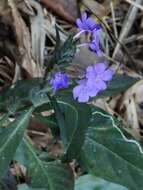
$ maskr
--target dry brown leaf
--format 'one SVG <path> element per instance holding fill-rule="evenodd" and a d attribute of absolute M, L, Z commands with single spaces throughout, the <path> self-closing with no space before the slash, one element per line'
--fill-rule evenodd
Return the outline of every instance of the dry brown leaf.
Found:
<path fill-rule="evenodd" d="M 142 102 L 143 102 L 143 95 L 142 97 L 143 91 L 143 80 L 141 80 L 138 82 L 128 90 L 127 90 L 125 94 L 124 93 L 123 101 L 127 101 L 126 100 L 131 98 L 133 95 L 135 98 L 136 103 L 138 103 L 138 104 Z"/>
<path fill-rule="evenodd" d="M 30 16 L 34 16 L 34 11 L 31 6 L 29 0 L 14 0 L 15 3 L 18 9 L 22 12 Z"/>
<path fill-rule="evenodd" d="M 25 23 L 17 9 L 13 0 L 8 0 L 8 3 L 11 9 L 13 19 L 14 23 L 13 23 L 15 28 L 16 36 L 17 40 L 18 48 L 20 54 L 18 62 L 29 74 L 32 77 L 36 77 L 41 75 L 39 69 L 36 64 L 32 58 L 31 53 L 31 41 L 29 31 Z"/>
<path fill-rule="evenodd" d="M 127 125 L 128 126 L 130 131 L 133 136 L 139 139 L 140 135 L 140 129 L 138 120 L 137 109 L 134 97 L 132 95 L 132 97 L 128 99 L 125 102 L 124 100 L 125 111 L 126 109 L 124 116 L 124 120 L 126 121 Z"/>
<path fill-rule="evenodd" d="M 5 0 L 0 0 L 0 13 L 1 13 L 6 9 L 7 5 L 7 1 Z"/>
<path fill-rule="evenodd" d="M 0 60 L 0 91 L 1 89 L 1 88 L 5 87 L 11 84 L 13 80 L 15 73 L 14 74 L 15 68 L 15 63 L 11 61 L 8 57 L 4 56 L 6 57 L 2 57 Z"/>
<path fill-rule="evenodd" d="M 105 3 L 101 4 L 93 0 L 83 0 L 82 2 L 85 6 L 86 7 L 94 14 L 98 16 L 100 18 L 101 18 L 108 15 L 111 11 L 111 9 L 110 4 L 111 0 L 107 0 L 103 2 Z M 116 1 L 118 0 L 112 0 L 114 7 L 116 7 L 120 2 L 120 0 Z"/>
<path fill-rule="evenodd" d="M 93 13 L 94 13 L 100 17 L 102 17 L 108 14 L 106 7 L 105 7 L 101 4 L 93 0 L 84 0 L 82 1 L 85 6 L 86 7 Z"/>
<path fill-rule="evenodd" d="M 33 0 L 29 0 L 30 4 L 33 6 L 37 13 L 35 16 L 31 16 L 30 18 L 31 24 L 31 32 L 32 48 L 32 54 L 36 63 L 40 65 L 40 68 L 45 68 L 43 67 L 44 63 L 44 53 L 46 37 L 46 32 L 44 28 L 45 22 L 43 11 L 39 3 L 38 3 Z"/>
<path fill-rule="evenodd" d="M 66 20 L 70 22 L 74 23 L 76 18 L 77 18 L 77 2 L 74 0 L 51 0 L 53 1 L 49 0 L 41 0 L 41 4 L 42 2 L 46 7 L 51 9 L 53 11 L 60 16 L 61 16 Z"/>
<path fill-rule="evenodd" d="M 143 91 L 143 80 L 140 80 L 139 82 L 135 84 L 135 85 L 125 92 L 123 96 L 120 100 L 119 109 L 120 110 L 119 112 L 122 116 L 125 122 L 127 127 L 128 127 L 128 131 L 136 138 L 141 140 L 142 139 L 143 139 L 140 134 L 141 129 L 140 128 L 140 121 L 142 124 L 142 119 L 143 110 L 140 109 L 139 104 L 141 104 L 143 101 L 143 95 L 142 97 Z"/>
<path fill-rule="evenodd" d="M 103 4 L 102 4 L 105 8 L 106 6 L 106 9 L 110 12 L 111 11 L 110 4 L 112 2 L 115 9 L 119 4 L 120 4 L 121 0 L 105 0 Z"/>

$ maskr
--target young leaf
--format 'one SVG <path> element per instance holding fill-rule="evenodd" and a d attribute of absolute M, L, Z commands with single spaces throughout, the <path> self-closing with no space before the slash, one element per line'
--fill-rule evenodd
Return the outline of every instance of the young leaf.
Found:
<path fill-rule="evenodd" d="M 75 190 L 128 190 L 128 189 L 122 186 L 118 185 L 114 183 L 112 183 L 108 181 L 106 181 L 100 178 L 98 178 L 92 175 L 86 175 L 79 177 L 76 181 L 75 186 Z"/>
<path fill-rule="evenodd" d="M 89 127 L 87 131 L 85 140 L 84 145 L 82 149 L 81 156 L 81 160 L 82 164 L 86 167 L 89 172 L 105 179 L 113 182 L 118 183 L 131 189 L 138 190 L 142 190 L 143 188 L 142 183 L 143 185 L 143 152 L 141 146 L 136 141 L 132 139 L 128 140 L 128 139 L 119 128 L 118 129 L 114 120 L 111 116 L 100 111 L 95 110 Z"/>
<path fill-rule="evenodd" d="M 27 153 L 27 159 L 32 161 L 30 162 L 27 168 L 28 170 L 28 176 L 30 180 L 31 178 L 30 187 L 34 188 L 38 188 L 52 190 L 73 190 L 74 186 L 74 179 L 73 174 L 71 169 L 67 164 L 63 164 L 59 162 L 44 162 L 40 160 L 35 151 L 29 142 L 28 142 L 24 137 L 23 142 L 25 145 L 25 150 L 23 153 L 24 155 L 26 151 Z"/>
<path fill-rule="evenodd" d="M 73 36 L 71 36 L 73 35 L 69 36 L 67 40 L 63 43 L 65 44 L 60 45 L 57 47 L 56 48 L 53 56 L 51 60 L 50 61 L 50 65 L 53 66 L 55 64 L 62 66 L 63 64 L 65 65 L 71 62 L 72 62 L 72 60 L 76 52 L 76 42 L 77 41 L 73 40 Z"/>
<path fill-rule="evenodd" d="M 2 130 L 1 129 L 0 138 L 0 178 L 3 177 L 8 168 L 10 161 L 12 160 L 17 148 L 20 143 L 22 138 L 23 138 L 24 131 L 28 124 L 31 114 L 33 110 L 33 108 L 30 108 L 30 109 L 24 112 L 17 118 L 16 118 L 14 122 L 12 123 L 6 128 Z"/>

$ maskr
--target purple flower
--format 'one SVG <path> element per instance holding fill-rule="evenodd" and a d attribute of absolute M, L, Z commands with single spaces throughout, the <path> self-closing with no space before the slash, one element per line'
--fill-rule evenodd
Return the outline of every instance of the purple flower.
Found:
<path fill-rule="evenodd" d="M 79 86 L 78 84 L 75 88 L 74 86 L 73 93 L 73 95 L 74 99 L 78 98 L 78 102 L 88 102 L 89 99 L 88 88 L 86 85 L 86 80 L 82 80 L 78 81 Z"/>
<path fill-rule="evenodd" d="M 86 74 L 85 79 L 78 81 L 78 85 L 73 89 L 73 95 L 74 99 L 78 99 L 78 102 L 88 102 L 90 97 L 93 97 L 97 95 L 97 93 L 101 91 L 106 89 L 107 87 L 106 82 L 111 80 L 114 73 L 112 70 L 107 68 L 107 67 L 108 66 L 103 63 L 98 63 L 87 67 L 86 72 Z"/>
<path fill-rule="evenodd" d="M 96 88 L 96 85 L 95 88 L 91 88 L 91 87 L 87 85 L 87 81 L 88 80 L 85 79 L 78 81 L 79 86 L 78 84 L 75 88 L 74 86 L 73 92 L 73 96 L 75 100 L 77 97 L 79 103 L 80 102 L 88 102 L 90 97 L 92 97 L 97 96 L 95 95 L 99 92 L 98 91 Z"/>
<path fill-rule="evenodd" d="M 95 30 L 97 30 L 101 28 L 99 24 L 98 24 L 94 21 L 93 17 L 87 17 L 87 13 L 85 12 L 84 12 L 81 17 L 81 20 L 79 17 L 76 21 L 77 26 L 80 30 L 81 31 L 90 31 L 88 32 Z"/>
<path fill-rule="evenodd" d="M 52 86 L 54 90 L 55 91 L 62 88 L 67 88 L 68 87 L 69 79 L 68 75 L 64 73 L 64 74 L 60 72 L 62 71 L 59 70 L 54 74 L 53 75 L 51 78 L 50 83 Z"/>
<path fill-rule="evenodd" d="M 100 48 L 100 43 L 99 32 L 102 30 L 96 30 L 98 31 L 93 31 L 93 38 L 91 42 L 89 43 L 89 47 L 91 50 L 96 52 L 98 56 L 101 56 L 102 54 L 102 52 Z"/>
<path fill-rule="evenodd" d="M 96 87 L 99 91 L 104 90 L 107 88 L 106 82 L 111 80 L 113 76 L 114 73 L 113 70 L 107 68 L 107 65 L 104 63 L 98 63 L 87 67 L 86 72 L 87 84 L 88 86 L 92 86 L 96 85 Z"/>

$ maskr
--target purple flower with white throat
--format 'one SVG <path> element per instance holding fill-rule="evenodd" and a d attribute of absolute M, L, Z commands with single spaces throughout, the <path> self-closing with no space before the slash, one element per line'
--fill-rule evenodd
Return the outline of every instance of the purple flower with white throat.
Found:
<path fill-rule="evenodd" d="M 92 32 L 93 30 L 97 30 L 101 28 L 99 24 L 98 24 L 94 21 L 93 17 L 89 17 L 87 16 L 87 12 L 83 12 L 82 17 L 81 15 L 81 20 L 79 17 L 76 21 L 77 27 L 78 27 L 80 31 L 87 31 Z"/>
<path fill-rule="evenodd" d="M 66 73 L 62 73 L 59 69 L 57 72 L 53 74 L 51 78 L 50 83 L 52 86 L 55 92 L 56 91 L 59 89 L 63 88 L 67 88 L 68 87 L 69 79 L 68 75 Z"/>
<path fill-rule="evenodd" d="M 98 56 L 101 56 L 102 54 L 102 50 L 100 48 L 100 38 L 99 33 L 100 35 L 101 30 L 99 30 L 95 31 L 97 30 L 93 31 L 93 38 L 91 42 L 89 43 L 89 47 L 92 51 L 96 52 Z"/>
<path fill-rule="evenodd" d="M 87 67 L 86 72 L 87 84 L 88 86 L 92 86 L 96 85 L 96 87 L 99 91 L 104 90 L 107 88 L 106 82 L 110 81 L 112 79 L 114 72 L 113 70 L 109 69 L 105 63 L 97 63 L 93 65 Z"/>

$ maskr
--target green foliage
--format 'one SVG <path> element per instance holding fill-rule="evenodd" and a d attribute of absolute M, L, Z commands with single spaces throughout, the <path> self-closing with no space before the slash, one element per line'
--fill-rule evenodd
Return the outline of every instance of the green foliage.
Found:
<path fill-rule="evenodd" d="M 143 154 L 141 146 L 136 141 L 132 139 L 128 140 L 125 135 L 121 129 L 117 128 L 116 124 L 114 120 L 109 114 L 105 114 L 100 111 L 94 110 L 90 125 L 89 126 L 87 131 L 85 140 L 84 145 L 82 149 L 81 156 L 81 160 L 82 164 L 86 167 L 89 172 L 105 179 L 113 182 L 118 183 L 127 187 L 130 189 L 138 190 L 138 189 L 142 190 L 143 188 L 142 184 L 143 176 Z"/>
<path fill-rule="evenodd" d="M 20 81 L 15 84 L 13 88 L 9 88 L 3 92 L 0 96 L 1 111 L 6 111 L 2 114 L 0 122 L 2 126 L 7 121 L 11 110 L 16 116 L 14 122 L 8 124 L 7 128 L 1 128 L 0 139 L 0 176 L 3 177 L 9 166 L 10 161 L 14 158 L 14 153 L 16 160 L 27 168 L 27 176 L 30 180 L 30 186 L 25 184 L 18 189 L 47 189 L 52 190 L 56 189 L 67 190 L 65 189 L 74 190 L 74 183 L 73 174 L 68 164 L 69 163 L 64 164 L 59 160 L 54 160 L 57 158 L 48 157 L 43 160 L 38 156 L 39 154 L 37 150 L 23 137 L 24 131 L 26 128 L 31 115 L 33 111 L 34 117 L 47 124 L 55 135 L 57 135 L 60 130 L 61 140 L 66 142 L 64 154 L 61 158 L 64 162 L 68 162 L 73 159 L 77 159 L 87 171 L 95 175 L 116 183 L 121 184 L 129 188 L 133 187 L 136 190 L 141 186 L 143 178 L 143 169 L 142 165 L 143 155 L 139 150 L 139 147 L 134 143 L 127 141 L 121 133 L 113 125 L 113 120 L 117 126 L 119 123 L 117 119 L 113 118 L 108 114 L 102 110 L 86 104 L 81 104 L 74 101 L 68 91 L 61 91 L 54 97 L 50 97 L 49 94 L 50 88 L 46 85 L 43 90 L 41 87 L 41 79 L 34 79 L 30 81 Z M 114 77 L 113 81 L 109 83 L 107 90 L 105 92 L 104 96 L 114 95 L 126 89 L 136 82 L 138 80 L 127 76 L 118 75 Z M 105 184 L 114 187 L 114 184 L 96 179 L 95 187 L 103 189 Z M 55 113 L 49 116 L 43 116 L 39 113 L 53 109 L 54 109 Z M 32 105 L 36 108 L 27 108 Z M 136 179 L 134 183 L 132 177 Z M 81 188 L 85 181 L 81 183 Z M 89 186 L 93 183 L 89 181 Z M 118 88 L 116 84 L 118 80 Z"/>
<path fill-rule="evenodd" d="M 55 49 L 54 55 L 51 61 L 52 61 L 53 64 L 55 64 L 59 65 L 63 67 L 64 64 L 64 66 L 67 65 L 69 63 L 71 63 L 74 56 L 76 52 L 76 42 L 77 41 L 73 40 L 73 36 L 72 35 L 68 37 L 66 41 L 62 44 L 61 43 L 57 43 L 57 45 Z M 57 40 L 58 42 L 61 40 Z"/>
<path fill-rule="evenodd" d="M 62 45 L 60 42 L 58 31 L 57 32 L 57 45 L 53 56 L 47 66 L 47 71 L 43 78 L 37 78 L 30 80 L 19 81 L 1 92 L 0 97 L 0 178 L 1 182 L 9 167 L 11 161 L 15 160 L 26 168 L 26 180 L 25 184 L 19 185 L 17 190 L 94 190 L 127 190 L 126 188 L 116 184 L 120 184 L 132 190 L 143 190 L 143 154 L 141 145 L 131 137 L 124 132 L 119 128 L 120 122 L 116 119 L 101 109 L 88 104 L 81 104 L 74 100 L 70 93 L 72 89 L 62 90 L 54 94 L 47 79 L 49 72 L 55 65 L 66 70 L 67 63 L 71 63 L 76 51 L 76 42 L 71 35 Z M 44 123 L 50 128 L 53 136 L 53 140 L 57 140 L 62 142 L 64 146 L 62 155 L 51 155 L 47 152 L 37 149 L 29 142 L 25 131 L 31 117 L 35 118 Z M 139 80 L 138 79 L 123 75 L 116 74 L 108 84 L 107 89 L 98 94 L 95 99 L 104 97 L 113 96 L 125 91 Z M 81 168 L 88 174 L 79 178 L 74 186 L 74 173 L 70 164 L 73 160 L 80 164 Z M 42 115 L 45 112 L 52 113 L 47 116 Z M 11 116 L 14 121 L 9 120 Z M 101 179 L 96 177 L 104 178 Z"/>
<path fill-rule="evenodd" d="M 112 96 L 114 96 L 120 93 L 125 91 L 133 85 L 138 81 L 140 80 L 137 78 L 135 78 L 125 75 L 116 74 L 114 75 L 112 80 L 108 82 L 108 88 L 105 90 L 100 92 L 95 98 L 95 99 L 107 97 Z"/>
<path fill-rule="evenodd" d="M 58 94 L 57 92 L 56 100 L 54 99 L 51 100 L 51 107 L 53 107 L 54 108 L 57 120 L 57 123 L 60 129 L 60 131 L 64 133 L 65 134 L 60 136 L 63 142 L 67 142 L 63 145 L 65 145 L 65 152 L 64 159 L 69 160 L 70 160 L 79 156 L 79 153 L 84 141 L 84 136 L 90 120 L 91 114 L 91 109 L 89 105 L 85 104 L 81 104 L 77 102 L 75 102 L 69 93 L 67 93 L 59 92 Z M 40 110 L 45 111 L 46 107 L 44 103 L 43 106 L 40 106 Z M 51 121 L 52 123 L 52 118 Z"/>
<path fill-rule="evenodd" d="M 37 189 L 34 188 L 34 189 L 30 187 L 26 184 L 23 184 L 18 186 L 18 190 L 46 190 L 42 188 L 43 189 L 39 188 L 41 189 L 37 188 L 39 189 L 35 188 Z"/>
<path fill-rule="evenodd" d="M 21 148 L 25 151 L 21 151 L 24 155 L 20 157 L 17 160 L 22 164 L 27 166 L 28 171 L 27 175 L 31 180 L 30 187 L 35 188 L 42 188 L 50 190 L 57 190 L 57 189 L 61 190 L 65 190 L 67 189 L 72 190 L 74 185 L 74 182 L 73 175 L 72 171 L 68 165 L 69 164 L 63 164 L 59 161 L 51 162 L 45 162 L 41 160 L 40 159 L 37 155 L 35 150 L 29 142 L 25 139 L 23 139 L 23 145 Z"/>
<path fill-rule="evenodd" d="M 30 109 L 21 113 L 19 117 L 16 118 L 14 122 L 13 122 L 6 128 L 2 130 L 1 129 L 0 136 L 0 177 L 3 177 L 9 166 L 10 161 L 13 159 L 15 153 L 17 148 L 23 137 L 24 131 L 28 124 L 31 114 L 33 110 L 33 108 L 30 108 Z"/>
<path fill-rule="evenodd" d="M 66 152 L 65 159 L 69 160 L 75 158 L 77 158 L 81 149 L 82 143 L 83 145 L 84 137 L 85 133 L 88 126 L 91 115 L 91 110 L 89 106 L 90 105 L 82 104 L 78 103 L 74 101 L 72 97 L 68 96 L 68 94 L 60 94 L 62 95 L 57 98 L 58 100 L 58 104 L 59 104 L 63 114 L 64 115 L 65 123 L 66 128 L 65 128 L 67 136 L 68 142 L 66 149 Z"/>
<path fill-rule="evenodd" d="M 43 80 L 40 78 L 35 78 L 31 80 L 27 80 L 19 81 L 14 84 L 10 87 L 9 87 L 2 92 L 1 91 L 0 98 L 0 112 L 9 112 L 13 113 L 18 109 L 22 109 L 20 108 L 27 109 L 24 107 L 28 107 L 32 105 L 32 104 L 36 107 L 46 102 L 48 102 L 48 98 L 45 92 L 48 92 L 50 88 L 48 84 L 48 82 L 44 89 L 41 89 L 41 84 Z"/>
<path fill-rule="evenodd" d="M 85 175 L 81 176 L 78 180 L 77 178 L 75 185 L 75 189 L 73 190 L 128 190 L 125 187 L 112 183 L 108 181 L 106 181 L 100 178 L 98 178 L 92 175 Z"/>

